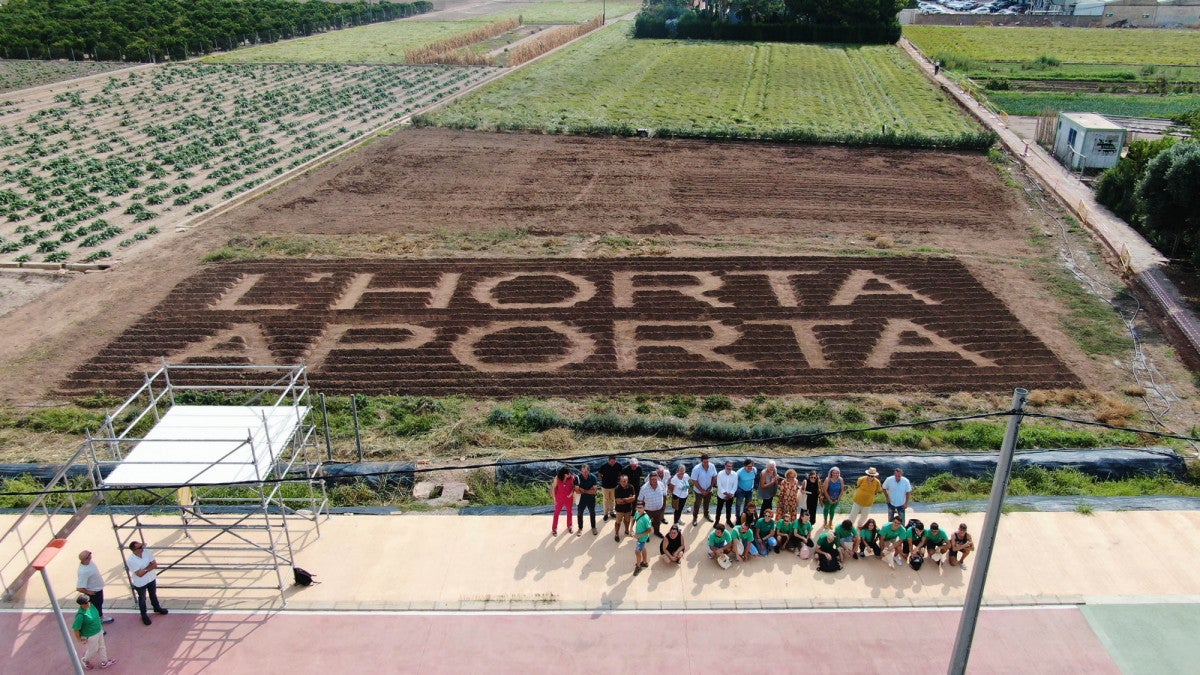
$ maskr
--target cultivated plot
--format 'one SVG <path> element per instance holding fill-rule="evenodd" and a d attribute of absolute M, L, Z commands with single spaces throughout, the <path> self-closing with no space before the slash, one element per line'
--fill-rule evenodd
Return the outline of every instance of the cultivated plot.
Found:
<path fill-rule="evenodd" d="M 1114 64 L 1136 66 L 1151 64 L 1189 66 L 1200 64 L 1200 32 L 1192 30 L 1129 30 L 1064 28 L 914 26 L 905 26 L 903 34 L 928 55 L 944 52 L 984 61 L 1032 61 L 1041 56 L 1052 56 L 1064 63 Z"/>
<path fill-rule="evenodd" d="M 130 72 L 64 91 L 12 96 L 0 101 L 0 219 L 0 252 L 6 260 L 43 262 L 92 261 L 106 258 L 180 220 L 209 209 L 483 77 L 492 70 L 480 68 L 312 65 L 260 66 L 189 64 Z"/>
<path fill-rule="evenodd" d="M 631 2 L 601 2 L 590 0 L 586 2 L 541 2 L 534 4 L 517 3 L 518 7 L 485 15 L 490 20 L 520 16 L 526 24 L 569 24 L 587 21 L 604 12 L 608 18 L 618 17 L 638 10 L 641 4 Z"/>
<path fill-rule="evenodd" d="M 71 61 L 42 61 L 0 60 L 0 93 L 39 86 L 60 81 L 104 73 L 127 68 L 134 64 L 111 62 Z"/>
<path fill-rule="evenodd" d="M 415 49 L 460 33 L 464 33 L 484 25 L 488 21 L 415 21 L 410 18 L 327 32 L 317 35 L 251 47 L 205 57 L 203 61 L 213 63 L 358 63 L 364 64 L 403 63 L 405 50 Z"/>
<path fill-rule="evenodd" d="M 952 145 L 955 139 L 981 131 L 918 72 L 911 60 L 897 47 L 635 40 L 629 36 L 630 24 L 624 21 L 601 31 L 440 111 L 423 117 L 423 122 L 454 127 L 488 129 L 527 129 L 552 132 L 628 130 L 637 127 L 653 128 L 664 134 L 707 136 L 757 136 L 788 135 L 812 140 L 853 141 L 890 133 L 912 140 Z"/>
<path fill-rule="evenodd" d="M 67 379 L 66 390 L 121 390 L 135 385 L 142 372 L 158 360 L 265 364 L 307 362 L 311 380 L 324 391 L 479 396 L 570 395 L 629 392 L 773 394 L 904 391 L 1002 391 L 1017 386 L 1051 388 L 1079 386 L 1079 380 L 958 262 L 943 258 L 735 258 L 587 260 L 271 261 L 223 265 L 182 282 L 160 305 Z"/>

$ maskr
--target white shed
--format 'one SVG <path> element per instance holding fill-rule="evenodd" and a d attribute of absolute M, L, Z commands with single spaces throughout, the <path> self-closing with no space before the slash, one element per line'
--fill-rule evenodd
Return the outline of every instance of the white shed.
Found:
<path fill-rule="evenodd" d="M 1054 154 L 1072 170 L 1097 168 L 1101 169 L 1113 167 L 1120 158 L 1127 132 L 1124 128 L 1095 113 L 1073 112 L 1062 112 L 1059 116 L 1054 145 Z"/>

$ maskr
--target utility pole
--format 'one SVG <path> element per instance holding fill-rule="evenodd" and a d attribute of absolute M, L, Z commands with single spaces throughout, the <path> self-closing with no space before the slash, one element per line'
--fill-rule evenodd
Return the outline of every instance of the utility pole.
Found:
<path fill-rule="evenodd" d="M 965 675 L 979 612 L 1004 499 L 1010 479 L 1014 452 L 1028 394 L 1027 390 L 1018 387 L 1014 392 L 1012 408 L 999 456 L 984 523 L 979 539 L 974 572 L 969 581 L 964 605 L 948 671 L 949 675 Z"/>

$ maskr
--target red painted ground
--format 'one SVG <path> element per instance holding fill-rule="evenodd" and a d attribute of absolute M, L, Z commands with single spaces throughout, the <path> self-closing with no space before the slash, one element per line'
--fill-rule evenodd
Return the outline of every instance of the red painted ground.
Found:
<path fill-rule="evenodd" d="M 292 613 L 271 615 L 173 613 L 144 628 L 133 614 L 118 614 L 108 633 L 110 655 L 120 662 L 108 672 L 227 674 L 373 672 L 472 673 L 582 672 L 609 663 L 611 672 L 712 672 L 714 663 L 726 663 L 725 671 L 746 673 L 790 671 L 839 673 L 897 672 L 897 658 L 922 672 L 945 672 L 959 616 L 955 611 L 830 612 L 797 613 L 745 612 L 662 614 L 453 614 L 421 615 Z M 1116 666 L 1077 609 L 986 610 L 977 631 L 970 671 L 976 673 L 1119 673 Z M 51 615 L 0 613 L 0 673 L 69 673 L 61 638 Z M 731 655 L 738 654 L 738 667 L 732 668 Z"/>

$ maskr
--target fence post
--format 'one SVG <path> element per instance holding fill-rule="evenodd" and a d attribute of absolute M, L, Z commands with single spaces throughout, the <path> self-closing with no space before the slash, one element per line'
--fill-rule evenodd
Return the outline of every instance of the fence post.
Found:
<path fill-rule="evenodd" d="M 357 407 L 356 394 L 352 394 L 351 399 L 351 403 L 357 454 L 359 463 L 363 462 L 364 460 L 360 434 L 358 412 Z"/>

